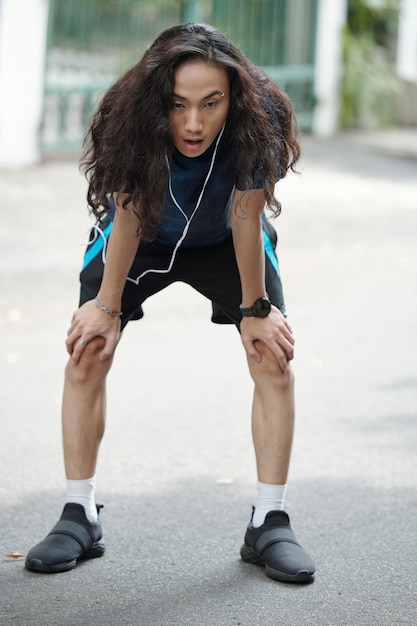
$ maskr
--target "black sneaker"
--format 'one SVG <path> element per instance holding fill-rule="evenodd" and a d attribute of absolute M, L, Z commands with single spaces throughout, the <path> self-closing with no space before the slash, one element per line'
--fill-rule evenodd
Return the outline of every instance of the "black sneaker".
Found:
<path fill-rule="evenodd" d="M 312 560 L 302 548 L 298 542 L 290 526 L 290 521 L 288 515 L 285 511 L 272 511 L 267 514 L 264 524 L 258 528 L 253 527 L 252 520 L 247 529 L 243 545 L 240 552 L 242 560 L 257 565 L 265 566 L 265 572 L 268 577 L 279 581 L 302 584 L 311 583 L 314 579 L 315 566 Z"/>
<path fill-rule="evenodd" d="M 76 566 L 78 559 L 86 559 L 99 557 L 103 555 L 105 550 L 104 542 L 102 542 L 102 531 L 100 521 L 92 523 L 86 518 L 84 506 L 73 503 L 67 503 L 64 508 L 60 519 L 43 541 L 34 546 L 29 552 L 24 565 L 28 570 L 46 573 L 55 573 L 68 571 Z M 98 514 L 102 506 L 97 504 Z"/>

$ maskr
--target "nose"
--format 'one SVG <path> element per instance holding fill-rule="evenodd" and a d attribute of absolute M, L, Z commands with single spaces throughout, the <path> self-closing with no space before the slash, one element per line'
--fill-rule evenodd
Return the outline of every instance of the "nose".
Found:
<path fill-rule="evenodd" d="M 199 110 L 193 108 L 188 111 L 188 113 L 185 124 L 185 130 L 191 133 L 196 134 L 201 132 L 203 127 L 201 119 Z"/>

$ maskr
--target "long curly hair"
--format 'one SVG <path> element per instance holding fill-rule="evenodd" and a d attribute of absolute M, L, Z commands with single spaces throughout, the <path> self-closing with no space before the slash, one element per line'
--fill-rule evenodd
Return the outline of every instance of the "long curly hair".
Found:
<path fill-rule="evenodd" d="M 265 200 L 275 214 L 279 214 L 281 207 L 274 194 L 276 180 L 285 176 L 289 169 L 293 169 L 301 151 L 296 136 L 294 115 L 290 100 L 261 69 L 249 61 L 243 53 L 221 32 L 209 25 L 197 23 L 185 23 L 164 30 L 145 53 L 139 62 L 124 74 L 105 94 L 94 116 L 84 141 L 84 150 L 80 165 L 88 181 L 87 200 L 93 214 L 98 218 L 109 209 L 109 194 L 116 192 L 128 194 L 124 207 L 130 202 L 139 219 L 141 240 L 149 241 L 154 238 L 161 216 L 169 174 L 167 161 L 172 153 L 169 118 L 171 109 L 175 69 L 187 60 L 198 60 L 218 66 L 227 72 L 230 85 L 230 102 L 225 131 L 225 135 L 237 188 L 241 190 L 252 189 L 254 170 L 262 169 L 265 179 Z"/>

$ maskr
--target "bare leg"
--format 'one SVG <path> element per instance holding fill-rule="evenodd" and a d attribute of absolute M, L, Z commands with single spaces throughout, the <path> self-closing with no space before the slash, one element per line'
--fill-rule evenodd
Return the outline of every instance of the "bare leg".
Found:
<path fill-rule="evenodd" d="M 104 431 L 105 415 L 105 380 L 113 359 L 102 362 L 97 358 L 103 347 L 104 339 L 98 337 L 88 343 L 78 364 L 70 360 L 65 371 L 62 417 L 65 467 L 67 478 L 71 480 L 84 480 L 94 477 L 98 450 Z M 26 568 L 33 571 L 53 573 L 66 571 L 75 567 L 78 559 L 96 558 L 104 555 L 104 546 L 100 521 L 87 518 L 85 509 L 79 502 L 71 502 L 66 504 L 59 521 L 45 539 L 33 547 L 28 553 L 25 564 Z"/>
<path fill-rule="evenodd" d="M 99 446 L 104 432 L 105 420 L 106 388 L 106 377 L 112 363 L 111 357 L 103 362 L 99 362 L 98 355 L 103 348 L 104 340 L 96 338 L 87 345 L 80 361 L 76 366 L 70 359 L 66 367 L 62 411 L 63 444 L 66 475 L 69 479 L 80 480 L 89 478 L 95 474 L 95 470 Z"/>
<path fill-rule="evenodd" d="M 258 363 L 249 357 L 249 368 L 255 384 L 252 417 L 252 428 L 258 475 L 258 480 L 267 485 L 286 485 L 292 445 L 294 425 L 294 383 L 292 370 L 289 363 L 284 373 L 280 370 L 274 357 L 268 347 L 257 341 L 257 349 L 262 355 L 262 361 Z M 249 563 L 265 566 L 265 574 L 271 578 L 282 581 L 302 584 L 312 582 L 314 578 L 315 565 L 297 541 L 291 528 L 288 514 L 279 508 L 268 511 L 262 523 L 264 512 L 260 506 L 260 519 L 255 520 L 258 509 L 257 503 L 252 521 L 247 528 L 241 552 L 242 559 Z"/>
<path fill-rule="evenodd" d="M 294 428 L 294 380 L 292 371 L 289 363 L 284 374 L 279 368 L 271 352 L 261 343 L 257 341 L 257 349 L 262 355 L 262 360 L 260 364 L 251 359 L 249 361 L 250 372 L 255 384 L 252 413 L 252 429 L 258 476 L 258 481 L 269 484 L 282 485 L 287 482 Z"/>

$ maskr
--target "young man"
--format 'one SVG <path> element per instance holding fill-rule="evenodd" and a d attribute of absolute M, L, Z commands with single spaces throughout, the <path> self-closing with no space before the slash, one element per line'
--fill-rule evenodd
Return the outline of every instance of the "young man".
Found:
<path fill-rule="evenodd" d="M 66 370 L 63 404 L 64 455 L 67 480 L 67 499 L 61 519 L 43 541 L 29 551 L 25 567 L 38 572 L 61 572 L 76 566 L 77 559 L 101 556 L 105 552 L 94 494 L 96 459 L 104 429 L 105 383 L 122 330 L 130 320 L 142 317 L 143 300 L 177 280 L 188 283 L 213 302 L 213 321 L 234 323 L 239 328 L 254 386 L 252 424 L 258 476 L 258 496 L 240 555 L 247 562 L 264 565 L 267 576 L 288 582 L 305 583 L 313 581 L 314 564 L 295 539 L 284 504 L 294 425 L 293 376 L 289 362 L 293 357 L 294 340 L 286 316 L 275 250 L 276 234 L 264 215 L 265 204 L 279 213 L 280 206 L 274 196 L 275 183 L 298 161 L 299 147 L 293 131 L 293 112 L 288 98 L 221 33 L 208 25 L 188 23 L 165 30 L 142 57 L 106 94 L 92 122 L 83 162 L 89 183 L 88 201 L 98 221 L 92 232 L 81 276 L 80 308 L 75 312 L 66 342 L 70 357 Z"/>

